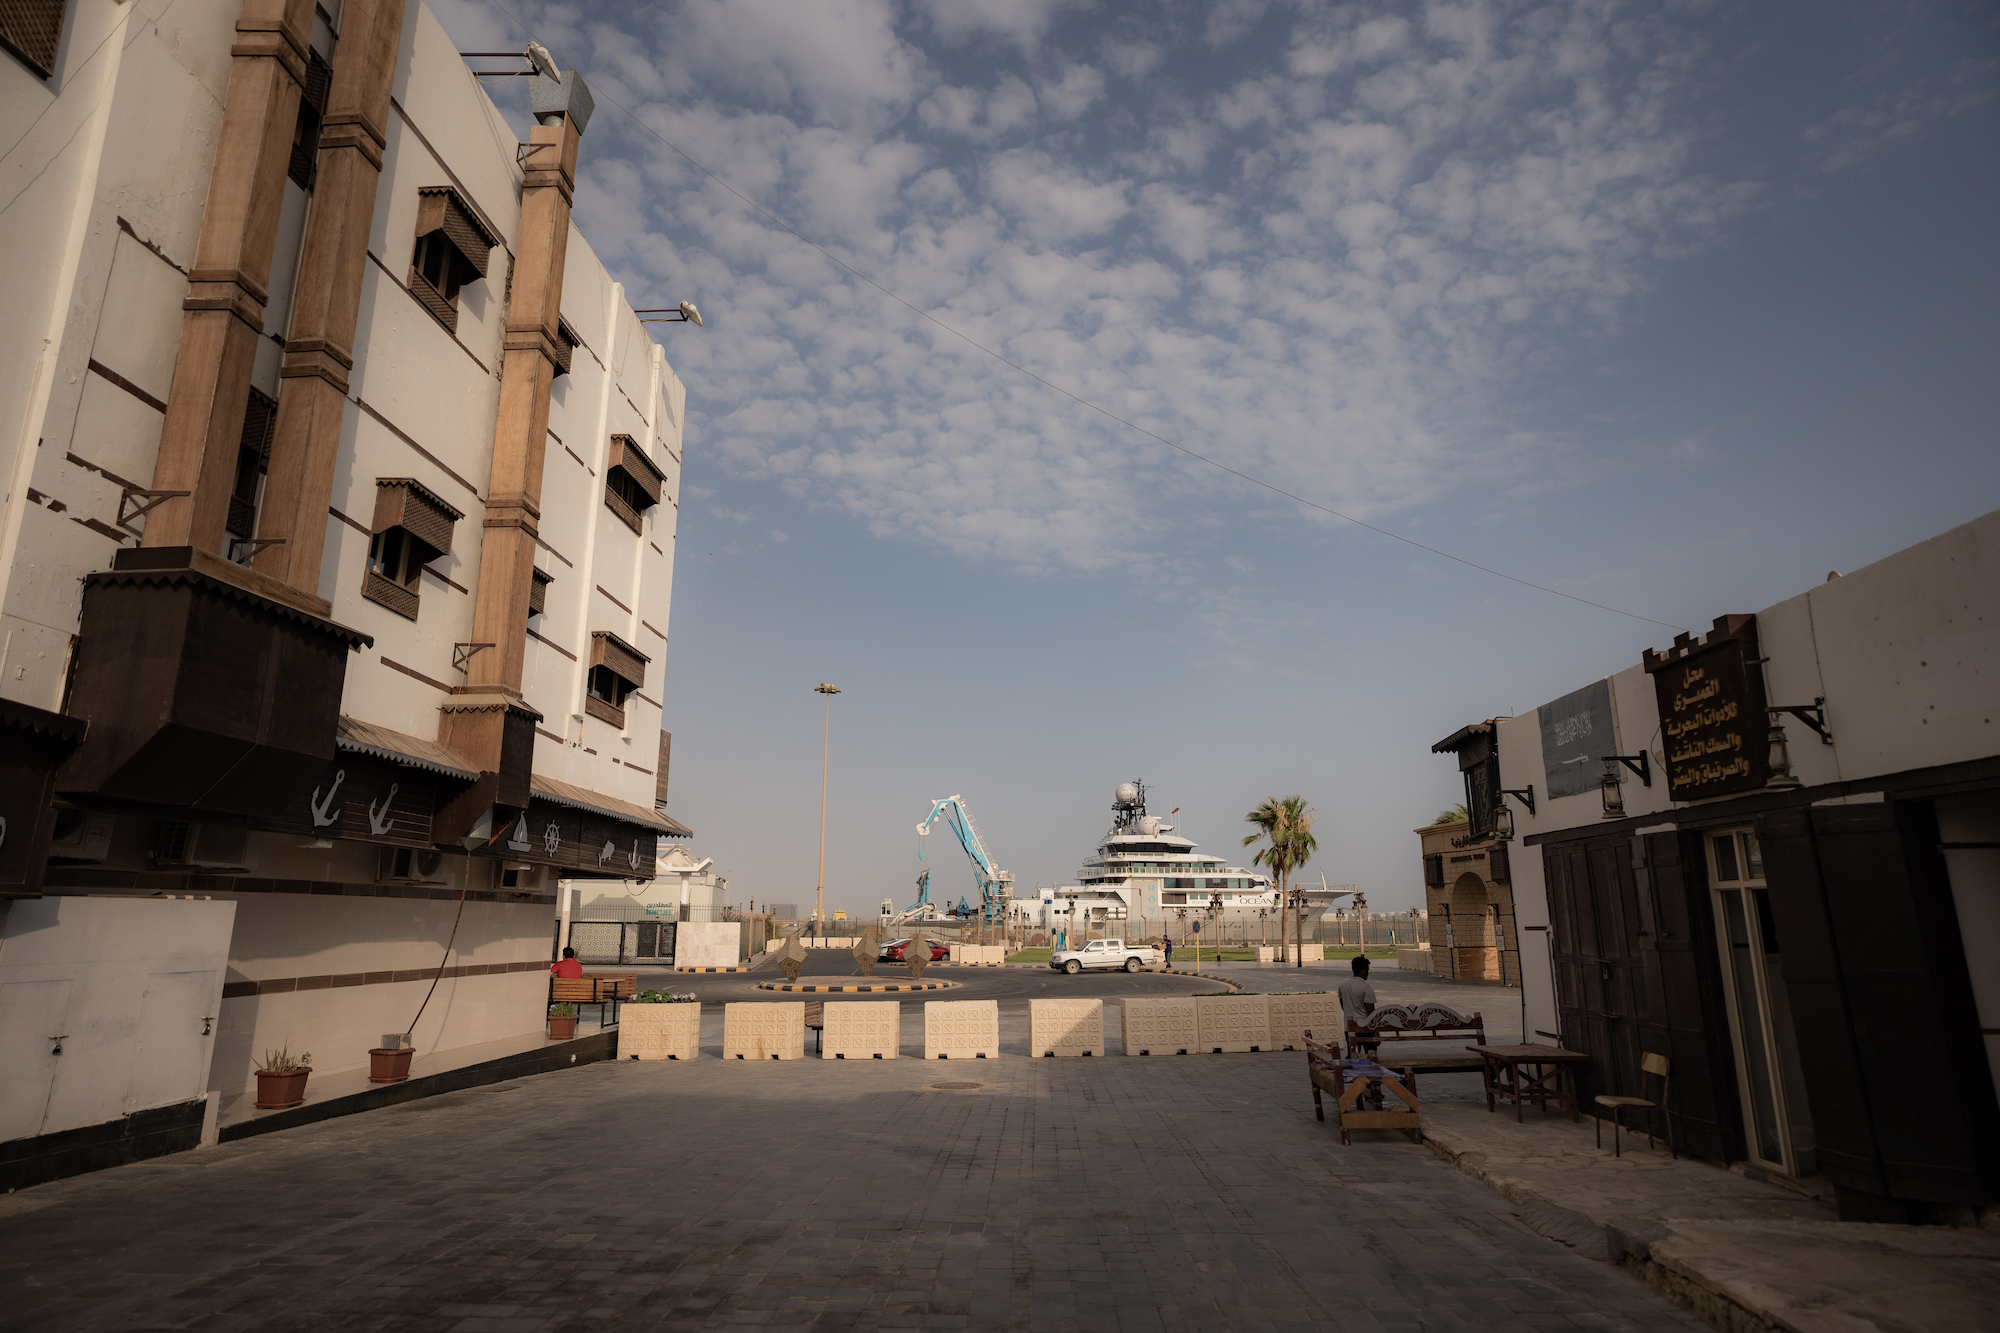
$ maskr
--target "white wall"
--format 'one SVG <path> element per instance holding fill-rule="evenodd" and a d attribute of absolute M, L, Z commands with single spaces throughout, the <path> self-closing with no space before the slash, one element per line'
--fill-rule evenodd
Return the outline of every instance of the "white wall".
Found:
<path fill-rule="evenodd" d="M 444 900 L 277 893 L 240 894 L 227 978 L 232 981 L 388 972 L 544 960 L 549 948 L 548 908 L 538 905 L 467 902 L 451 939 L 460 904 Z M 316 1071 L 332 1072 L 364 1066 L 383 1034 L 406 1030 L 431 983 L 427 980 L 370 984 L 225 999 L 211 1085 L 228 1093 L 254 1084 L 254 1059 L 287 1044 L 294 1054 L 310 1050 Z M 547 992 L 546 971 L 536 970 L 441 979 L 414 1033 L 418 1073 L 431 1052 L 531 1033 L 541 1028 Z"/>
<path fill-rule="evenodd" d="M 235 903 L 186 899 L 50 897 L 11 904 L 0 946 L 0 1141 L 102 1123 L 142 1109 L 195 1100 L 209 1087 L 210 1061 L 220 1036 L 207 1020 L 217 1015 Z"/>

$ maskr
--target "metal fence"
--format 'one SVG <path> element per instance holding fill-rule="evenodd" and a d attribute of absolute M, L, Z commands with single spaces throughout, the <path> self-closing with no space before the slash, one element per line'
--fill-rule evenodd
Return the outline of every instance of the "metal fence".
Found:
<path fill-rule="evenodd" d="M 1185 919 L 1177 915 L 1136 916 L 1123 920 L 1094 920 L 1089 923 L 1088 938 L 1121 937 L 1130 940 L 1172 938 L 1177 949 L 1191 948 L 1196 936 L 1194 925 L 1200 920 L 1199 939 L 1203 946 L 1239 947 L 1284 944 L 1293 938 L 1293 922 L 1279 915 L 1262 918 L 1227 914 L 1214 922 L 1191 912 Z M 1362 923 L 1351 917 L 1326 922 L 1310 915 L 1303 924 L 1302 941 L 1332 946 L 1415 947 L 1423 942 L 1423 927 L 1406 916 L 1371 916 Z M 1064 917 L 1054 919 L 1050 930 L 1068 930 L 1071 938 L 1080 942 L 1086 935 L 1084 917 L 1079 913 L 1073 929 Z M 1048 933 L 1036 926 L 1030 930 Z"/>
<path fill-rule="evenodd" d="M 671 921 L 571 920 L 568 946 L 576 950 L 579 959 L 586 964 L 673 963 L 677 926 Z M 557 954 L 562 943 L 559 938 Z"/>

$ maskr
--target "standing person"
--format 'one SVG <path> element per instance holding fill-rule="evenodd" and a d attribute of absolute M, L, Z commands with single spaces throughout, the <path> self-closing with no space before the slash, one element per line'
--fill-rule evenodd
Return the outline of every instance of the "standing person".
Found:
<path fill-rule="evenodd" d="M 583 967 L 573 947 L 564 947 L 561 960 L 553 964 L 549 970 L 554 977 L 573 979 L 583 977 Z"/>
<path fill-rule="evenodd" d="M 1169 936 L 1162 936 L 1162 943 L 1165 969 L 1172 970 L 1173 942 Z"/>

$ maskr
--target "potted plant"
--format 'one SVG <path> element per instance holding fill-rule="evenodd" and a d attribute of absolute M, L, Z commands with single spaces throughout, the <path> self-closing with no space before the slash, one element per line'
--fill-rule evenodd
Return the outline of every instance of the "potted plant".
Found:
<path fill-rule="evenodd" d="M 553 1040 L 569 1040 L 574 1038 L 578 1021 L 576 1008 L 573 1003 L 561 1002 L 551 1006 L 548 1015 L 548 1037 Z"/>
<path fill-rule="evenodd" d="M 395 1038 L 397 1045 L 370 1049 L 371 1064 L 370 1083 L 393 1083 L 407 1080 L 414 1052 L 406 1033 Z"/>
<path fill-rule="evenodd" d="M 287 1109 L 302 1104 L 307 1080 L 310 1073 L 310 1052 L 295 1058 L 290 1056 L 288 1047 L 277 1052 L 268 1051 L 264 1060 L 256 1066 L 257 1090 L 255 1105 L 257 1109 Z"/>
<path fill-rule="evenodd" d="M 619 1058 L 689 1060 L 698 1058 L 700 1031 L 700 1005 L 694 993 L 680 993 L 651 989 L 639 993 L 625 1007 L 619 1028 L 618 1050 Z"/>

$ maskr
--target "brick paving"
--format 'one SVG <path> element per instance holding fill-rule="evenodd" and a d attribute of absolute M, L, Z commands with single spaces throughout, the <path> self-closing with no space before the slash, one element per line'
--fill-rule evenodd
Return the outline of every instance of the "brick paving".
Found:
<path fill-rule="evenodd" d="M 0 1325 L 41 1330 L 260 1329 L 506 1330 L 655 1328 L 1140 1330 L 1694 1328 L 1702 1326 L 1618 1271 L 1526 1230 L 1502 1198 L 1396 1134 L 1363 1131 L 1343 1150 L 1332 1123 L 1315 1123 L 1296 1055 L 1051 1060 L 726 1063 L 708 1054 L 697 1063 L 606 1063 L 450 1095 L 61 1182 L 0 1198 Z"/>

